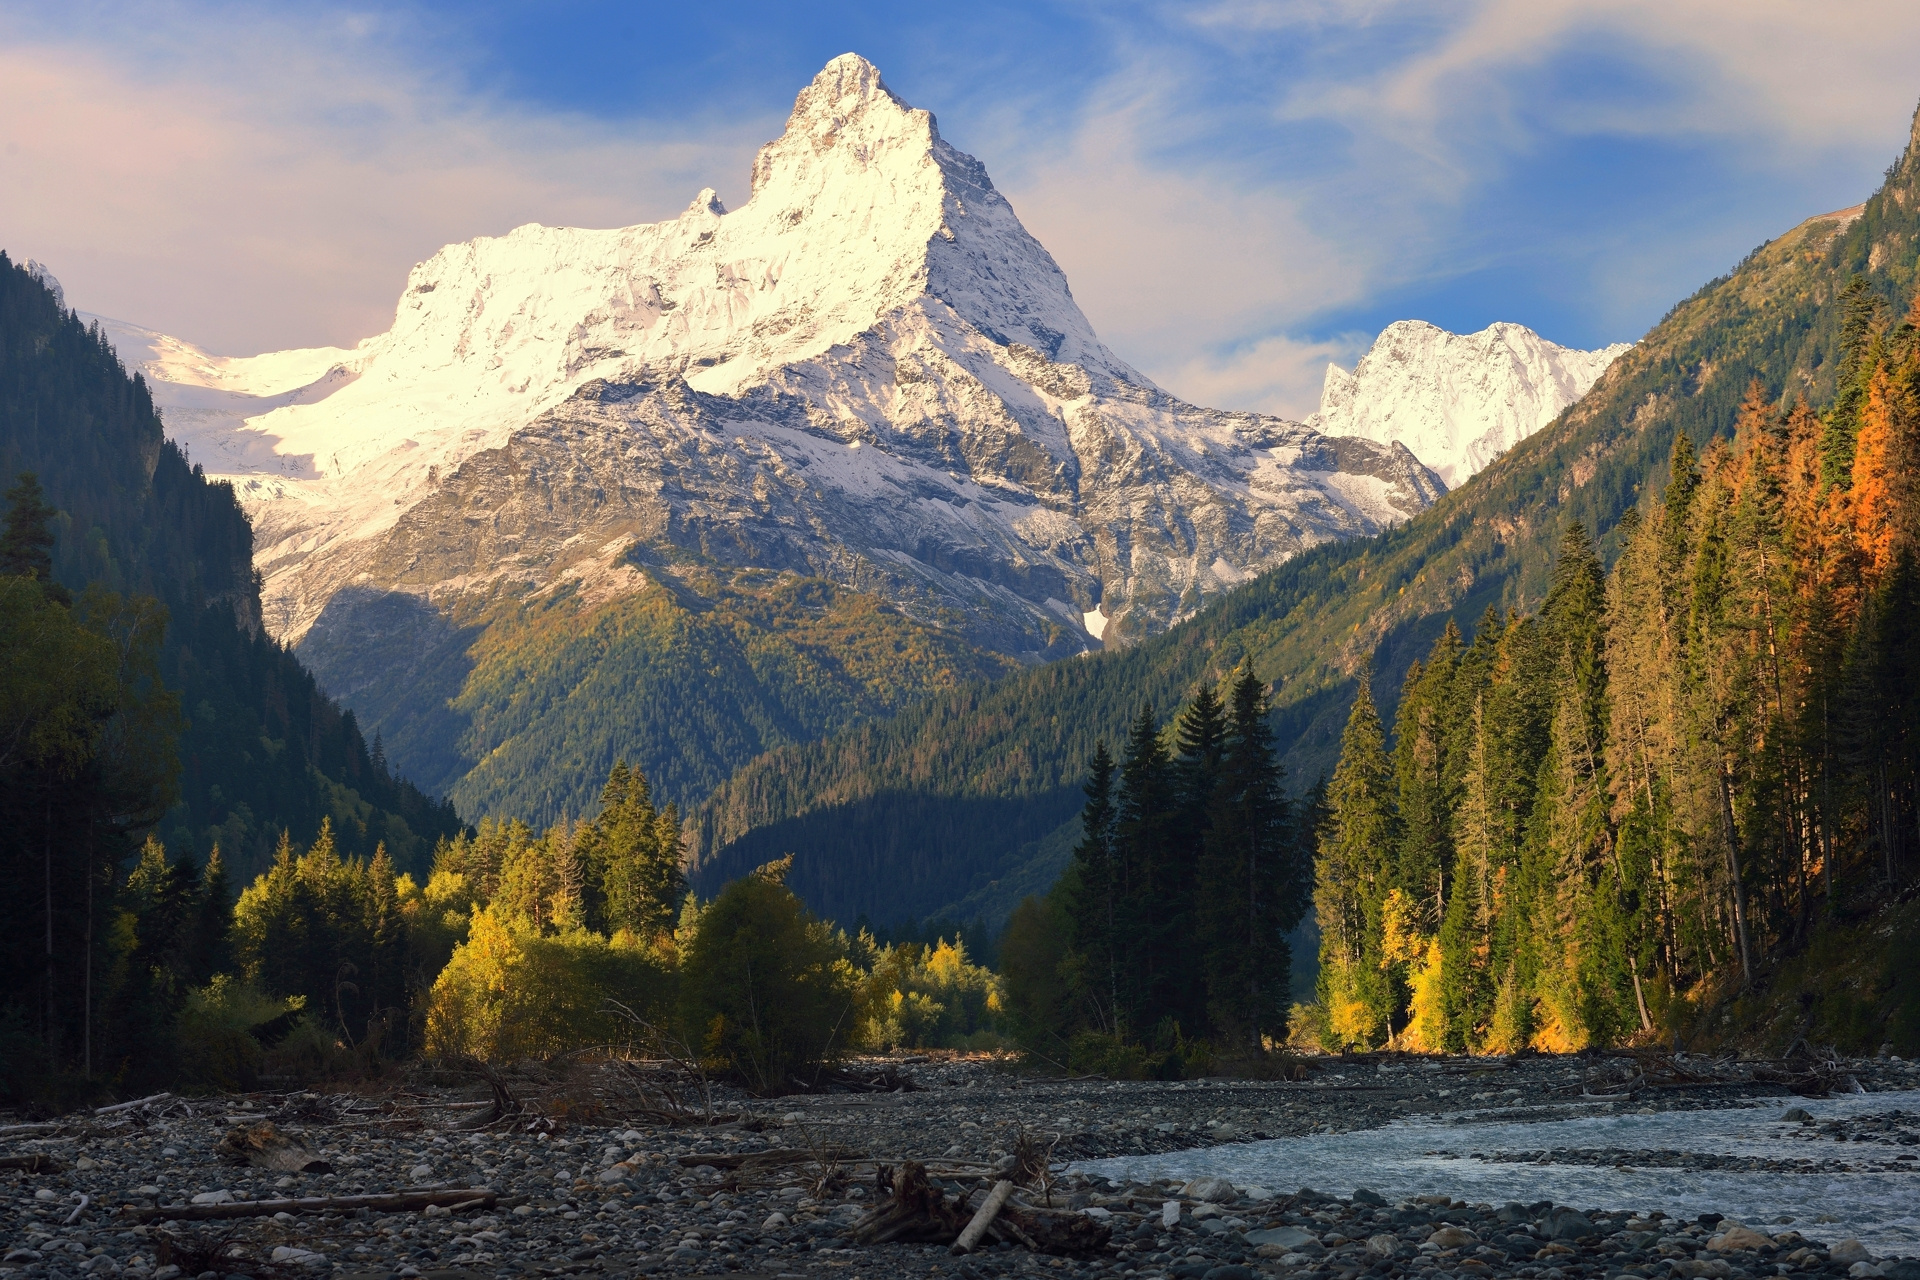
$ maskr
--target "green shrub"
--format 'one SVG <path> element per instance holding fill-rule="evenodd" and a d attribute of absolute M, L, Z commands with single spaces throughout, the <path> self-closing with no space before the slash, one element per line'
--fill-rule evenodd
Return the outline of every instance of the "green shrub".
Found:
<path fill-rule="evenodd" d="M 846 1053 L 858 1020 L 858 976 L 831 930 L 808 913 L 799 899 L 772 875 L 756 874 L 731 883 L 700 915 L 682 962 L 680 1012 L 688 1041 L 699 1047 L 710 1062 L 747 1088 L 763 1095 L 787 1092 L 797 1080 L 805 1084 Z"/>
<path fill-rule="evenodd" d="M 437 1056 L 472 1056 L 488 1062 L 550 1055 L 580 1048 L 628 1043 L 638 1029 L 615 1009 L 615 1001 L 644 1018 L 664 1020 L 672 1005 L 673 975 L 651 949 L 582 930 L 546 935 L 489 907 L 473 911 L 465 941 L 457 947 L 427 996 L 426 1051 Z"/>
<path fill-rule="evenodd" d="M 234 1091 L 255 1088 L 261 1071 L 265 1050 L 255 1030 L 274 1024 L 300 1008 L 303 1001 L 273 998 L 228 974 L 218 974 L 205 986 L 188 992 L 175 1028 L 175 1058 L 182 1087 L 215 1091 Z"/>

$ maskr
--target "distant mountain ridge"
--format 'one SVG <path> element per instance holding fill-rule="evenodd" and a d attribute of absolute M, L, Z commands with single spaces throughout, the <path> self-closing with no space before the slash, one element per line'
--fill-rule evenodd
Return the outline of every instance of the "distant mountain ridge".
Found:
<path fill-rule="evenodd" d="M 799 93 L 785 131 L 755 158 L 751 199 L 731 212 L 706 190 L 676 220 L 605 231 L 536 226 L 445 248 L 411 272 L 391 330 L 358 345 L 230 360 L 125 324 L 112 330 L 143 363 L 177 435 L 212 472 L 231 478 L 256 527 L 266 619 L 385 740 L 396 765 L 450 792 L 465 813 L 512 812 L 541 821 L 586 808 L 613 757 L 634 759 L 676 799 L 692 803 L 757 751 L 835 730 L 935 687 L 1154 635 L 1229 588 L 1307 548 L 1403 522 L 1443 493 L 1441 482 L 1401 446 L 1328 437 L 1277 417 L 1203 409 L 1171 397 L 1107 350 L 1079 310 L 1056 263 L 1025 230 L 978 162 L 943 141 L 930 114 L 902 103 L 865 59 L 841 56 Z M 774 600 L 800 582 L 820 584 L 802 630 L 799 615 Z M 697 733 L 651 710 L 661 695 L 680 698 Z"/>
<path fill-rule="evenodd" d="M 1386 327 L 1350 372 L 1329 363 L 1319 409 L 1305 421 L 1327 435 L 1402 443 L 1454 489 L 1508 449 L 1546 425 L 1577 400 L 1631 344 L 1619 343 L 1588 352 L 1553 344 L 1523 325 L 1501 322 L 1473 334 L 1455 334 L 1423 321 L 1407 320 Z"/>

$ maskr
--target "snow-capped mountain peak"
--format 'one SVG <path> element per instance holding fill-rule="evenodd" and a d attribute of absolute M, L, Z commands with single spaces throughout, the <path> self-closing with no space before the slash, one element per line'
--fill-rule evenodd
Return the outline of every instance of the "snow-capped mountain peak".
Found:
<path fill-rule="evenodd" d="M 108 326 L 129 359 L 147 368 L 170 429 L 213 474 L 231 477 L 254 518 L 270 626 L 346 693 L 327 656 L 355 602 L 400 594 L 437 603 L 500 589 L 544 591 L 587 572 L 580 557 L 671 546 L 722 561 L 819 575 L 873 592 L 1007 654 L 1053 657 L 1150 634 L 1298 549 L 1407 518 L 1439 495 L 1439 481 L 1400 447 L 1327 440 L 1294 422 L 1198 408 L 1170 397 L 1102 345 L 1049 253 L 1026 231 L 981 164 L 941 139 L 933 115 L 899 100 L 869 61 L 836 57 L 798 95 L 784 131 L 755 156 L 750 198 L 731 211 L 707 188 L 671 220 L 606 230 L 529 225 L 445 247 L 410 272 L 390 330 L 357 345 L 229 359 L 123 323 Z M 595 582 L 632 582 L 602 565 Z"/>
<path fill-rule="evenodd" d="M 1498 456 L 1551 421 L 1585 392 L 1630 344 L 1616 344 L 1590 352 L 1561 347 L 1519 324 L 1500 322 L 1474 334 L 1454 334 L 1423 321 L 1409 320 L 1388 325 L 1350 373 L 1333 364 L 1328 365 L 1320 408 L 1306 424 L 1331 436 L 1360 436 L 1382 443 L 1399 441 L 1455 488 Z"/>

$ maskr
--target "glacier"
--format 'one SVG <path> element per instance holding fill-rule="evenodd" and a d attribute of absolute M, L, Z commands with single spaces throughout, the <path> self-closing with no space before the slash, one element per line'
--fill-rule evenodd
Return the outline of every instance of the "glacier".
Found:
<path fill-rule="evenodd" d="M 1329 363 L 1319 408 L 1305 424 L 1327 435 L 1402 444 L 1454 489 L 1511 447 L 1546 425 L 1583 395 L 1632 344 L 1617 343 L 1590 352 L 1562 347 L 1519 324 L 1500 322 L 1473 334 L 1454 334 L 1422 320 L 1394 322 L 1382 331 L 1351 372 Z"/>

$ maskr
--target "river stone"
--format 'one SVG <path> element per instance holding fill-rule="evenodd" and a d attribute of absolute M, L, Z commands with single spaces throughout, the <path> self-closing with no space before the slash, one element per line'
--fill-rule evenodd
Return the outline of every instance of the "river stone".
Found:
<path fill-rule="evenodd" d="M 1280 1253 L 1266 1256 L 1279 1256 L 1285 1252 L 1296 1251 L 1310 1243 L 1317 1243 L 1317 1237 L 1302 1229 L 1291 1227 L 1276 1227 L 1247 1232 L 1245 1238 L 1249 1244 L 1257 1246 L 1280 1246 Z"/>
<path fill-rule="evenodd" d="M 1555 1208 L 1548 1214 L 1546 1220 L 1550 1238 L 1556 1240 L 1575 1240 L 1597 1233 L 1592 1221 L 1583 1214 L 1570 1208 Z"/>
<path fill-rule="evenodd" d="M 1872 1255 L 1858 1239 L 1849 1238 L 1834 1244 L 1829 1251 L 1829 1260 L 1834 1263 L 1842 1263 L 1849 1264 L 1866 1261 L 1873 1261 Z"/>
<path fill-rule="evenodd" d="M 1399 1239 L 1391 1233 L 1380 1233 L 1367 1238 L 1366 1244 L 1367 1252 L 1378 1257 L 1389 1258 L 1394 1256 L 1400 1245 Z"/>
<path fill-rule="evenodd" d="M 1814 1118 L 1805 1108 L 1796 1106 L 1788 1109 L 1780 1116 L 1781 1122 L 1788 1122 L 1811 1123 Z"/>
<path fill-rule="evenodd" d="M 1175 1200 L 1168 1200 L 1163 1203 L 1161 1218 L 1163 1227 L 1170 1230 L 1178 1224 L 1181 1216 L 1181 1207 L 1179 1202 Z"/>
<path fill-rule="evenodd" d="M 1448 1225 L 1439 1228 L 1430 1235 L 1428 1241 L 1444 1249 L 1456 1249 L 1478 1243 L 1478 1237 L 1472 1231 L 1460 1226 Z"/>
<path fill-rule="evenodd" d="M 1884 1274 L 1881 1268 L 1872 1262 L 1854 1262 L 1846 1273 L 1855 1280 L 1867 1280 L 1867 1278 L 1880 1277 Z"/>
<path fill-rule="evenodd" d="M 1191 1199 L 1211 1203 L 1229 1202 L 1237 1198 L 1237 1193 L 1229 1180 L 1218 1177 L 1202 1177 L 1189 1182 L 1182 1188 L 1182 1194 Z"/>
<path fill-rule="evenodd" d="M 1742 1225 L 1734 1224 L 1708 1241 L 1707 1247 L 1716 1252 L 1755 1251 L 1773 1243 L 1770 1236 Z"/>

